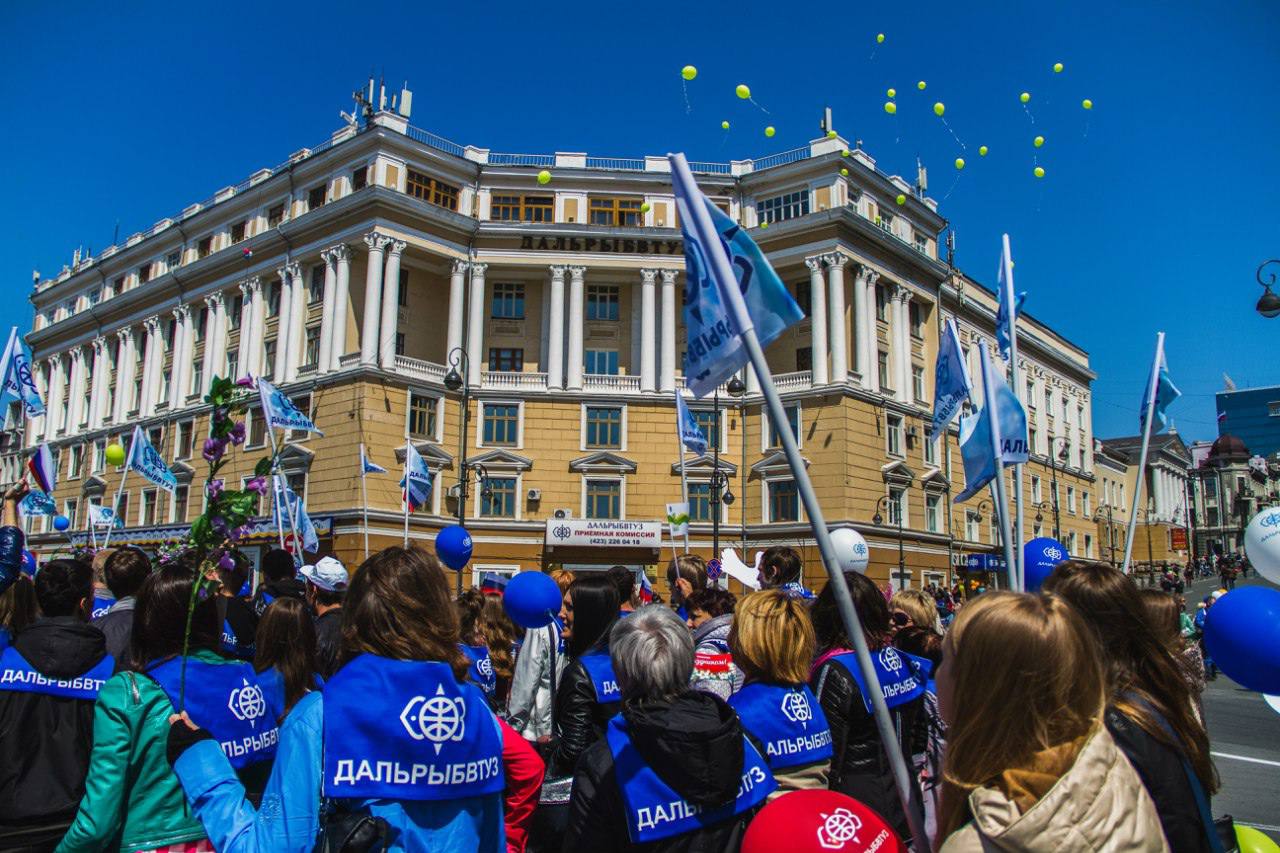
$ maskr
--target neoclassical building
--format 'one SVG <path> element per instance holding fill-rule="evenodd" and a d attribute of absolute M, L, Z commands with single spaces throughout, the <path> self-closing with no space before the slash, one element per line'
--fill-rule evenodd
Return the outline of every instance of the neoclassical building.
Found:
<path fill-rule="evenodd" d="M 681 491 L 673 396 L 681 392 L 683 250 L 667 162 L 663 157 L 607 158 L 578 153 L 506 154 L 452 143 L 384 110 L 145 229 L 34 284 L 31 346 L 48 409 L 2 457 L 10 476 L 33 445 L 48 440 L 60 464 L 56 503 L 72 520 L 72 539 L 84 538 L 88 505 L 112 501 L 122 474 L 105 463 L 105 447 L 142 424 L 180 479 L 172 498 L 131 475 L 119 507 L 127 525 L 114 539 L 150 545 L 179 534 L 201 510 L 207 409 L 201 400 L 212 375 L 267 376 L 311 413 L 324 435 L 284 434 L 280 465 L 322 531 L 322 548 L 351 563 L 362 559 L 366 531 L 372 549 L 402 540 L 403 528 L 398 470 L 411 442 L 436 476 L 429 503 L 409 520 L 409 539 L 423 543 L 461 515 L 475 536 L 475 572 L 551 565 L 656 567 L 673 548 L 658 522 Z M 954 430 L 941 442 L 927 440 L 939 325 L 955 316 L 975 376 L 979 345 L 993 341 L 993 292 L 955 267 L 938 243 L 947 223 L 925 192 L 880 169 L 868 152 L 838 136 L 760 159 L 690 163 L 705 194 L 750 230 L 807 315 L 767 350 L 770 366 L 830 524 L 860 529 L 872 544 L 872 576 L 901 585 L 946 580 L 967 555 L 993 550 L 993 513 L 987 496 L 951 506 L 964 481 Z M 689 402 L 718 452 L 684 458 L 694 519 L 690 547 L 710 557 L 716 512 L 719 544 L 754 550 L 779 542 L 801 547 L 815 582 L 821 571 L 790 472 L 762 412 L 758 381 L 751 371 L 713 398 Z M 1090 499 L 1094 484 L 1089 355 L 1046 325 L 1023 314 L 1019 331 L 1035 458 L 1025 471 L 1027 536 L 1045 528 L 1051 478 L 1059 484 L 1063 536 L 1079 554 L 1096 553 Z M 271 445 L 258 411 L 249 412 L 247 448 L 238 454 L 231 476 L 245 477 Z M 357 448 L 392 472 L 367 478 L 369 527 L 364 526 Z M 65 546 L 65 538 L 34 518 L 33 541 L 45 552 Z M 274 542 L 266 505 L 251 554 Z M 733 495 L 717 503 L 715 483 Z"/>

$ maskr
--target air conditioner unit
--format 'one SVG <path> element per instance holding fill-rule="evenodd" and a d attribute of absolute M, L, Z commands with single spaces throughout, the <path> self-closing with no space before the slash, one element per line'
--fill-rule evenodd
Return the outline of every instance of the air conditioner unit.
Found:
<path fill-rule="evenodd" d="M 534 502 L 540 501 L 541 497 L 541 490 L 538 488 L 530 488 L 527 493 L 527 501 Z"/>
<path fill-rule="evenodd" d="M 447 496 L 451 498 L 458 498 L 461 493 L 461 485 L 456 483 L 448 487 Z"/>
<path fill-rule="evenodd" d="M 559 508 L 553 511 L 553 517 L 556 519 L 570 519 L 574 516 L 572 510 L 568 508 Z"/>
<path fill-rule="evenodd" d="M 909 441 L 914 442 L 918 440 L 919 436 L 919 432 L 917 426 L 910 426 L 907 431 L 907 437 Z"/>

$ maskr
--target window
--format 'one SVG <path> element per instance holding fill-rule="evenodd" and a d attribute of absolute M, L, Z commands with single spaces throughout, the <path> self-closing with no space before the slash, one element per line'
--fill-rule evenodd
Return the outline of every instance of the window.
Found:
<path fill-rule="evenodd" d="M 177 318 L 166 321 L 165 326 L 164 338 L 166 347 L 172 349 L 175 341 L 177 328 Z"/>
<path fill-rule="evenodd" d="M 495 221 L 552 222 L 554 218 L 554 196 L 529 196 L 495 195 L 491 199 L 490 219 Z"/>
<path fill-rule="evenodd" d="M 706 482 L 699 483 L 689 482 L 688 487 L 688 493 L 690 513 L 690 521 L 707 522 L 712 521 L 711 502 L 711 490 L 710 483 Z"/>
<path fill-rule="evenodd" d="M 305 335 L 305 345 L 304 366 L 313 367 L 317 365 L 319 360 L 318 351 L 320 340 L 320 326 L 313 326 L 307 327 Z"/>
<path fill-rule="evenodd" d="M 798 306 L 806 317 L 811 316 L 812 296 L 812 291 L 810 279 L 805 279 L 796 282 L 794 289 L 794 295 Z"/>
<path fill-rule="evenodd" d="M 408 418 L 408 429 L 410 436 L 429 439 L 434 439 L 437 432 L 437 415 L 438 407 L 437 398 L 432 397 L 411 391 L 409 395 Z"/>
<path fill-rule="evenodd" d="M 1000 531 L 999 520 L 994 510 L 989 517 L 989 533 L 990 541 L 993 545 L 1001 542 L 1001 535 Z"/>
<path fill-rule="evenodd" d="M 913 236 L 913 243 L 916 250 L 922 254 L 928 255 L 929 244 L 927 235 L 918 231 L 916 231 Z"/>
<path fill-rule="evenodd" d="M 622 483 L 617 480 L 598 480 L 588 479 L 585 485 L 586 494 L 584 516 L 589 519 L 621 519 L 621 497 Z"/>
<path fill-rule="evenodd" d="M 242 294 L 234 297 L 231 303 L 231 309 L 227 318 L 229 329 L 233 331 L 238 330 L 241 324 L 241 317 L 244 306 L 244 298 Z"/>
<path fill-rule="evenodd" d="M 78 444 L 69 447 L 68 476 L 69 479 L 77 479 L 81 476 L 81 472 L 83 457 L 83 446 Z"/>
<path fill-rule="evenodd" d="M 796 371 L 803 372 L 811 371 L 813 366 L 812 347 L 803 347 L 796 350 Z"/>
<path fill-rule="evenodd" d="M 248 431 L 246 448 L 252 448 L 262 446 L 266 440 L 266 423 L 260 408 L 254 408 L 249 410 L 246 416 Z"/>
<path fill-rule="evenodd" d="M 184 523 L 186 520 L 189 495 L 189 485 L 178 485 L 170 499 L 171 509 L 171 522 L 176 523 Z"/>
<path fill-rule="evenodd" d="M 194 424 L 194 420 L 179 421 L 176 425 L 174 457 L 177 460 L 190 458 L 192 451 Z"/>
<path fill-rule="evenodd" d="M 409 271 L 402 268 L 399 273 L 399 285 L 397 291 L 397 302 L 400 307 L 408 307 L 409 303 Z"/>
<path fill-rule="evenodd" d="M 276 317 L 279 313 L 281 300 L 282 286 L 281 281 L 272 281 L 268 288 L 267 313 L 267 317 Z"/>
<path fill-rule="evenodd" d="M 980 516 L 977 512 L 968 510 L 965 516 L 965 540 L 975 542 L 981 541 L 979 528 L 980 522 Z"/>
<path fill-rule="evenodd" d="M 883 285 L 877 284 L 875 288 L 876 304 L 876 320 L 883 322 L 888 322 L 888 311 L 889 297 L 887 289 Z"/>
<path fill-rule="evenodd" d="M 200 239 L 197 243 L 197 259 L 202 259 L 208 256 L 212 253 L 212 248 L 213 236 L 209 235 Z"/>
<path fill-rule="evenodd" d="M 514 446 L 518 444 L 519 406 L 513 403 L 503 404 L 484 403 L 483 408 L 483 441 L 484 445 L 505 446 Z"/>
<path fill-rule="evenodd" d="M 1093 539 L 1092 535 L 1086 533 L 1084 536 L 1084 544 L 1085 552 L 1084 556 L 1087 558 L 1093 558 Z"/>
<path fill-rule="evenodd" d="M 926 531 L 934 533 L 941 532 L 942 526 L 941 522 L 940 501 L 940 496 L 931 494 L 926 496 L 925 501 L 925 517 Z"/>
<path fill-rule="evenodd" d="M 268 209 L 267 217 L 267 224 L 268 228 L 273 228 L 281 224 L 284 218 L 285 207 L 284 204 L 278 204 Z"/>
<path fill-rule="evenodd" d="M 1042 483 L 1041 478 L 1037 475 L 1031 475 L 1031 489 L 1032 501 L 1036 503 L 1041 503 L 1043 499 L 1042 490 Z"/>
<path fill-rule="evenodd" d="M 691 410 L 691 414 L 694 420 L 700 428 L 708 443 L 708 448 L 723 446 L 720 437 L 715 410 Z"/>
<path fill-rule="evenodd" d="M 310 189 L 307 196 L 308 210 L 313 210 L 322 206 L 326 203 L 327 187 L 324 183 Z"/>
<path fill-rule="evenodd" d="M 410 169 L 407 174 L 407 181 L 406 190 L 408 194 L 434 205 L 444 207 L 451 210 L 457 210 L 459 189 L 450 185 L 446 184 L 420 172 Z"/>
<path fill-rule="evenodd" d="M 625 226 L 637 226 L 641 224 L 641 207 L 643 202 L 638 199 L 591 197 L 589 201 L 590 224 L 597 225 L 620 227 Z"/>
<path fill-rule="evenodd" d="M 182 251 L 176 250 L 166 255 L 166 270 L 172 270 L 178 268 L 181 264 Z M 91 297 L 91 302 L 93 301 Z"/>
<path fill-rule="evenodd" d="M 799 502 L 797 486 L 793 480 L 779 480 L 767 482 L 768 496 L 769 522 L 793 522 L 799 520 Z"/>
<path fill-rule="evenodd" d="M 923 453 L 923 457 L 926 464 L 933 465 L 938 465 L 938 454 L 937 450 L 939 442 L 934 441 L 926 438 L 923 443 L 924 448 Z M 940 438 L 939 441 L 944 440 Z"/>
<path fill-rule="evenodd" d="M 584 372 L 588 374 L 603 375 L 619 375 L 619 358 L 617 350 L 592 350 L 584 350 Z"/>
<path fill-rule="evenodd" d="M 891 487 L 888 492 L 889 500 L 885 503 L 888 514 L 888 523 L 894 526 L 908 526 L 907 517 L 906 490 L 902 487 Z"/>
<path fill-rule="evenodd" d="M 914 364 L 911 369 L 912 373 L 912 382 L 913 398 L 917 403 L 921 403 L 925 401 L 925 388 L 924 371 L 923 367 Z"/>
<path fill-rule="evenodd" d="M 798 445 L 800 441 L 800 413 L 798 405 L 793 404 L 784 407 L 784 411 L 786 415 L 789 427 Z M 779 435 L 770 420 L 769 423 L 769 447 L 781 447 Z M 767 412 L 761 416 L 768 418 Z"/>
<path fill-rule="evenodd" d="M 490 477 L 482 482 L 480 497 L 480 513 L 481 517 L 513 518 L 515 514 L 517 491 L 517 479 L 513 477 Z"/>
<path fill-rule="evenodd" d="M 310 394 L 304 394 L 292 398 L 292 402 L 297 408 L 302 413 L 309 418 L 314 417 L 311 409 L 312 405 L 312 398 Z M 308 430 L 289 430 L 286 434 L 286 440 L 291 441 L 301 441 L 306 439 L 309 435 Z M 301 491 L 296 492 L 301 495 Z"/>
<path fill-rule="evenodd" d="M 758 218 L 761 223 L 772 223 L 806 215 L 809 213 L 809 191 L 805 189 L 757 201 L 757 210 Z"/>
<path fill-rule="evenodd" d="M 588 285 L 586 295 L 586 320 L 615 321 L 620 317 L 619 300 L 620 287 L 614 285 Z"/>
<path fill-rule="evenodd" d="M 324 291 L 324 284 L 326 272 L 326 264 L 321 263 L 316 265 L 311 268 L 308 284 L 308 300 L 309 304 L 314 304 L 318 303 L 322 300 Z"/>
<path fill-rule="evenodd" d="M 191 369 L 191 380 L 189 396 L 203 396 L 203 363 L 199 360 L 194 360 Z"/>
<path fill-rule="evenodd" d="M 505 282 L 494 283 L 491 307 L 491 317 L 495 319 L 525 319 L 525 287 L 523 283 Z"/>
<path fill-rule="evenodd" d="M 232 350 L 227 353 L 226 362 L 226 376 L 234 379 L 238 377 L 239 360 L 238 359 L 238 351 Z"/>
<path fill-rule="evenodd" d="M 245 239 L 246 235 L 247 222 L 240 222 L 232 225 L 230 229 L 230 243 L 235 244 L 241 242 Z"/>
<path fill-rule="evenodd" d="M 130 495 L 127 491 L 120 494 L 117 507 L 117 517 L 124 525 L 128 526 L 129 510 L 129 499 Z"/>
<path fill-rule="evenodd" d="M 881 214 L 877 219 L 876 224 L 883 230 L 892 234 L 893 228 L 894 219 L 893 215 L 882 209 Z"/>
<path fill-rule="evenodd" d="M 1028 431 L 1028 436 L 1029 452 L 1033 454 L 1037 452 L 1038 444 L 1038 432 L 1034 426 L 1029 426 Z"/>
<path fill-rule="evenodd" d="M 353 192 L 363 189 L 367 186 L 368 178 L 368 167 L 361 167 L 354 170 L 351 174 L 351 188 Z"/>
<path fill-rule="evenodd" d="M 1075 514 L 1076 512 L 1076 492 L 1073 486 L 1067 485 L 1066 490 L 1067 504 L 1068 512 Z"/>
<path fill-rule="evenodd" d="M 112 293 L 117 296 L 125 290 L 125 285 L 126 277 L 122 275 L 114 279 L 112 286 Z"/>
<path fill-rule="evenodd" d="M 307 474 L 301 470 L 296 472 L 284 475 L 285 485 L 296 495 L 300 496 L 305 503 L 306 498 L 307 480 Z"/>
<path fill-rule="evenodd" d="M 94 442 L 93 451 L 91 473 L 96 474 L 102 473 L 105 468 L 105 457 L 106 439 L 100 439 Z"/>
<path fill-rule="evenodd" d="M 493 372 L 520 372 L 523 368 L 523 348 L 512 348 L 490 347 L 489 352 L 488 371 Z"/>
<path fill-rule="evenodd" d="M 622 440 L 622 407 L 598 407 L 588 406 L 585 412 L 585 447 L 590 448 L 621 448 Z"/>
<path fill-rule="evenodd" d="M 263 361 L 261 369 L 261 376 L 271 380 L 274 376 L 274 366 L 277 349 L 277 342 L 274 338 L 265 342 L 263 346 Z"/>
<path fill-rule="evenodd" d="M 888 454 L 894 456 L 903 456 L 903 417 L 895 414 L 886 414 L 886 427 L 887 449 Z"/>
<path fill-rule="evenodd" d="M 158 489 L 143 489 L 141 493 L 140 514 L 139 523 L 143 526 L 150 526 L 156 524 L 156 506 L 158 498 Z"/>
<path fill-rule="evenodd" d="M 64 501 L 64 514 L 71 522 L 71 529 L 78 527 L 78 509 L 79 503 L 77 499 L 72 498 Z"/>
<path fill-rule="evenodd" d="M 877 361 L 878 379 L 879 385 L 882 390 L 887 390 L 892 389 L 889 380 L 888 354 L 885 350 L 879 350 L 877 356 Z"/>
<path fill-rule="evenodd" d="M 1091 516 L 1091 505 L 1090 494 L 1082 490 L 1081 494 L 1082 510 L 1083 515 L 1087 517 Z"/>
<path fill-rule="evenodd" d="M 919 339 L 923 338 L 923 326 L 922 309 L 920 303 L 913 300 L 908 303 L 908 312 L 910 333 L 912 337 Z"/>
<path fill-rule="evenodd" d="M 163 373 L 157 401 L 158 404 L 164 404 L 168 402 L 169 388 L 170 390 L 172 379 L 172 370 L 166 369 Z"/>
<path fill-rule="evenodd" d="M 402 356 L 406 354 L 406 334 L 398 331 L 395 335 L 394 353 L 398 356 Z"/>

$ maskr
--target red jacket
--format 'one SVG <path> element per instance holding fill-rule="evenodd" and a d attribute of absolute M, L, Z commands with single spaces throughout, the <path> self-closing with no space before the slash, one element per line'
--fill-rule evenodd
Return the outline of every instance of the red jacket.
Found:
<path fill-rule="evenodd" d="M 499 719 L 503 740 L 502 756 L 507 784 L 504 798 L 507 853 L 525 853 L 529 826 L 538 802 L 545 771 L 544 762 L 530 743 L 504 721 Z"/>

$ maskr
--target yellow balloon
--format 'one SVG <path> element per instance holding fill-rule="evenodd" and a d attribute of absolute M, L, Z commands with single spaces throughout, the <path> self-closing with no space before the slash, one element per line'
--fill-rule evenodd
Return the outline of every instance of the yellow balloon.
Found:
<path fill-rule="evenodd" d="M 539 172 L 537 176 L 537 182 L 542 185 L 548 184 L 551 180 L 551 175 L 550 171 L 544 169 Z"/>
<path fill-rule="evenodd" d="M 123 465 L 125 461 L 125 452 L 123 447 L 117 443 L 113 443 L 107 446 L 105 453 L 106 462 L 111 465 Z"/>
<path fill-rule="evenodd" d="M 896 198 L 896 203 L 901 206 L 901 205 L 905 205 L 907 198 L 905 194 L 899 194 Z"/>
<path fill-rule="evenodd" d="M 984 145 L 979 147 L 978 151 L 980 156 L 984 157 L 987 156 L 988 150 L 987 146 Z"/>
<path fill-rule="evenodd" d="M 885 42 L 885 34 L 879 33 L 876 38 L 877 44 Z"/>
<path fill-rule="evenodd" d="M 841 153 L 842 158 L 843 157 L 847 157 L 851 154 L 850 153 L 849 149 L 843 149 Z"/>
<path fill-rule="evenodd" d="M 1082 102 L 1082 107 L 1087 110 L 1091 110 L 1093 107 L 1093 102 L 1089 99 L 1084 99 Z"/>
<path fill-rule="evenodd" d="M 1262 832 L 1254 828 L 1240 824 L 1235 824 L 1236 839 L 1240 853 L 1274 853 L 1280 851 L 1280 847 Z"/>
<path fill-rule="evenodd" d="M 762 229 L 767 229 L 769 224 L 767 221 L 766 222 L 762 222 L 759 227 Z"/>
<path fill-rule="evenodd" d="M 847 177 L 849 174 L 849 172 L 847 168 L 842 168 L 840 171 L 841 176 Z"/>
<path fill-rule="evenodd" d="M 891 114 L 896 114 L 896 105 L 893 101 L 889 101 L 884 104 L 884 109 L 886 113 Z"/>
<path fill-rule="evenodd" d="M 1031 94 L 1027 92 L 1023 92 L 1019 95 L 1021 103 L 1025 104 L 1029 102 L 1031 98 Z"/>
<path fill-rule="evenodd" d="M 1033 141 L 1034 147 L 1041 147 L 1045 141 L 1043 136 L 1036 136 Z"/>
<path fill-rule="evenodd" d="M 837 136 L 837 132 L 834 130 L 829 130 L 826 135 L 828 139 L 835 139 Z"/>
<path fill-rule="evenodd" d="M 887 95 L 890 99 L 896 97 L 896 89 L 890 87 L 887 91 Z"/>
<path fill-rule="evenodd" d="M 962 158 L 957 158 L 955 161 L 955 167 L 957 170 L 961 170 L 965 168 L 965 160 Z"/>
<path fill-rule="evenodd" d="M 652 208 L 648 202 L 643 202 L 639 210 L 643 213 L 647 213 Z"/>
<path fill-rule="evenodd" d="M 1062 62 L 1058 62 L 1053 65 L 1053 71 L 1056 73 L 1060 73 L 1064 70 L 1064 66 Z"/>
<path fill-rule="evenodd" d="M 938 102 L 933 105 L 933 110 L 937 116 L 942 117 L 945 112 L 945 106 L 942 102 Z"/>
<path fill-rule="evenodd" d="M 745 84 L 738 84 L 735 90 L 738 98 L 743 99 L 748 99 L 752 96 L 749 87 Z"/>
<path fill-rule="evenodd" d="M 1034 176 L 1038 178 L 1043 178 L 1045 175 L 1045 171 L 1043 167 L 1038 166 L 1033 169 Z"/>
<path fill-rule="evenodd" d="M 726 131 L 730 129 L 730 123 L 726 120 L 721 123 L 722 129 Z"/>
<path fill-rule="evenodd" d="M 776 132 L 774 126 L 767 126 L 764 131 L 765 136 L 770 138 L 774 136 Z"/>
<path fill-rule="evenodd" d="M 918 89 L 922 91 L 926 89 L 926 81 L 921 80 L 917 84 Z"/>
<path fill-rule="evenodd" d="M 683 67 L 681 72 L 682 76 L 686 81 L 690 81 L 696 78 L 697 74 L 697 70 L 695 66 L 687 65 Z"/>

